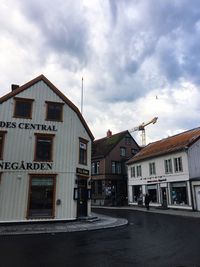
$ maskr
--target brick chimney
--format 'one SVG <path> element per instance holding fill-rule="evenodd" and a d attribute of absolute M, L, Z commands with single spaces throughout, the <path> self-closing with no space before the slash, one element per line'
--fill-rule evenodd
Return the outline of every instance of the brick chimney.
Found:
<path fill-rule="evenodd" d="M 109 129 L 107 132 L 107 136 L 108 138 L 112 136 L 112 133 Z"/>
<path fill-rule="evenodd" d="M 17 89 L 18 87 L 19 89 L 19 85 L 15 84 L 11 84 L 11 90 L 13 91 Z"/>

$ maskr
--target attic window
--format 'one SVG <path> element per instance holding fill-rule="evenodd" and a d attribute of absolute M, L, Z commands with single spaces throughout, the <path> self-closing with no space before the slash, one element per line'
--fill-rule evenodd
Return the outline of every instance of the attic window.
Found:
<path fill-rule="evenodd" d="M 53 121 L 62 121 L 63 119 L 63 103 L 59 103 L 46 101 L 47 108 L 46 111 L 46 120 Z"/>
<path fill-rule="evenodd" d="M 30 119 L 32 118 L 32 104 L 34 100 L 32 99 L 18 98 L 14 98 L 15 102 L 14 109 L 14 113 L 13 117 L 19 118 L 23 118 Z"/>

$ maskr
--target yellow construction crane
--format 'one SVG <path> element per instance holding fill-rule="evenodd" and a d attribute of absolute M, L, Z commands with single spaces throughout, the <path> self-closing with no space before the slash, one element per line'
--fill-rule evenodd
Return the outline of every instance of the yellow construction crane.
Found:
<path fill-rule="evenodd" d="M 150 124 L 153 123 L 151 124 L 155 124 L 157 122 L 158 118 L 159 117 L 154 117 L 153 119 L 146 123 L 143 122 L 142 124 L 129 130 L 130 133 L 136 131 L 141 131 L 142 133 L 142 146 L 145 146 L 146 144 L 146 138 L 145 127 Z"/>

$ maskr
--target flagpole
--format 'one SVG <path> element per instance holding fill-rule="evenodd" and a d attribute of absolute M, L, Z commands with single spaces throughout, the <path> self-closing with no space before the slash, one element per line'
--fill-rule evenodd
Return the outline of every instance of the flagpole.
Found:
<path fill-rule="evenodd" d="M 81 95 L 81 114 L 83 114 L 83 76 L 82 78 L 82 82 Z"/>

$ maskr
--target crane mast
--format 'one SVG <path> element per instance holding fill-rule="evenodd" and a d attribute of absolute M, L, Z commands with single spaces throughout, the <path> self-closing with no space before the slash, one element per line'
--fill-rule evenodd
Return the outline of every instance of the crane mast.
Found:
<path fill-rule="evenodd" d="M 143 123 L 138 126 L 133 128 L 129 130 L 130 133 L 136 131 L 141 131 L 142 133 L 142 146 L 145 146 L 146 144 L 146 136 L 145 127 L 150 124 L 155 124 L 157 121 L 158 117 L 154 117 L 154 118 L 146 123 L 143 122 Z"/>

